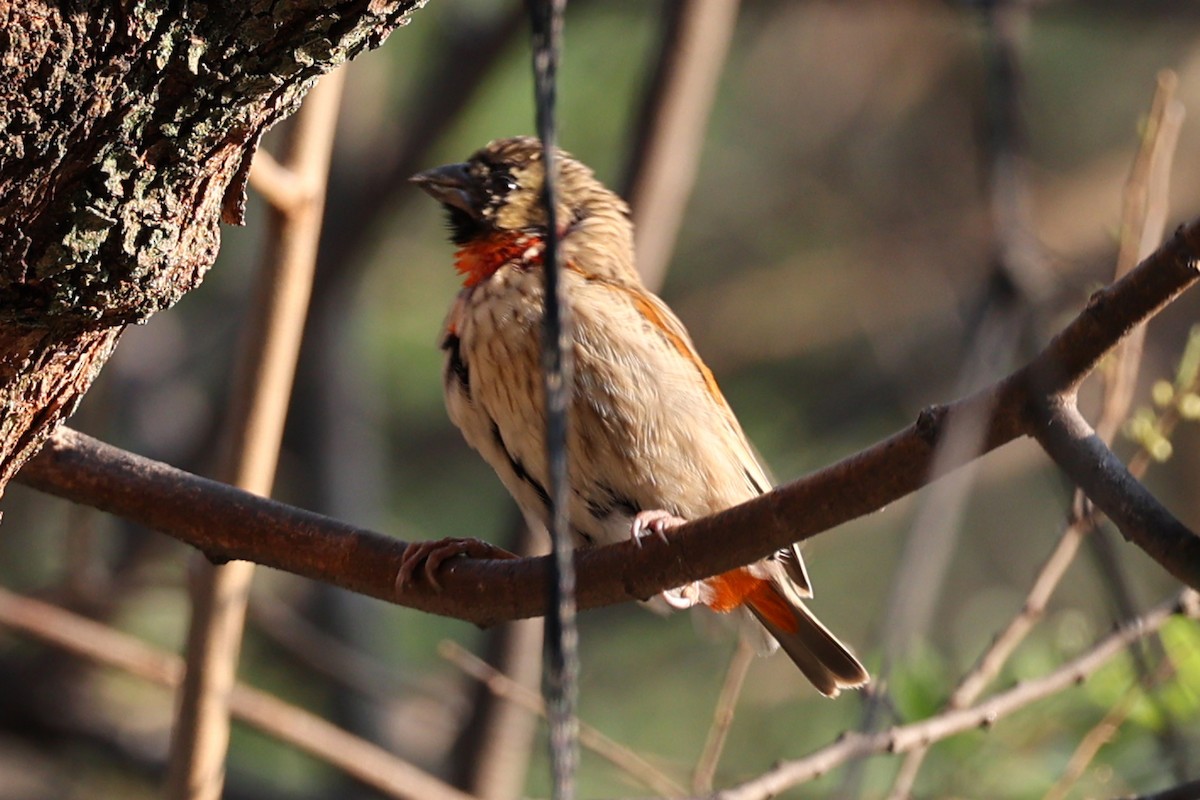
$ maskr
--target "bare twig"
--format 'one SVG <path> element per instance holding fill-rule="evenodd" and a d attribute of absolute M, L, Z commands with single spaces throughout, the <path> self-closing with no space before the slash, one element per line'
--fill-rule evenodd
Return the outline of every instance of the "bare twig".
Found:
<path fill-rule="evenodd" d="M 1005 716 L 1081 682 L 1132 644 L 1158 630 L 1175 614 L 1185 614 L 1194 619 L 1200 616 L 1200 607 L 1193 593 L 1185 591 L 1182 597 L 1164 603 L 1115 630 L 1083 654 L 1042 677 L 1021 683 L 971 708 L 943 712 L 926 720 L 871 734 L 852 733 L 804 758 L 787 762 L 748 782 L 710 795 L 713 800 L 760 800 L 774 796 L 790 787 L 824 774 L 849 760 L 880 753 L 900 753 L 973 729 L 990 727 Z"/>
<path fill-rule="evenodd" d="M 281 648 L 291 653 L 298 662 L 374 701 L 386 701 L 403 691 L 428 691 L 428 687 L 423 688 L 417 680 L 398 671 L 326 632 L 305 618 L 289 603 L 264 591 L 257 591 L 252 594 L 247 611 L 257 630 Z M 438 691 L 444 693 L 447 689 L 440 687 Z"/>
<path fill-rule="evenodd" d="M 328 763 L 389 796 L 409 800 L 467 800 L 471 798 L 373 744 L 349 734 L 319 716 L 245 684 L 235 682 L 230 689 L 229 706 L 236 717 Z M 168 688 L 176 688 L 183 678 L 183 659 L 155 648 L 131 636 L 62 609 L 0 588 L 0 625 L 23 632 L 53 646 Z"/>
<path fill-rule="evenodd" d="M 1172 71 L 1160 72 L 1141 145 L 1128 178 L 1124 194 L 1119 248 L 1114 278 L 1120 278 L 1132 269 L 1161 243 L 1166 224 L 1169 178 L 1184 113 L 1183 105 L 1173 98 L 1179 80 Z M 1102 439 L 1110 443 L 1128 414 L 1135 389 L 1141 350 L 1145 335 L 1145 326 L 1139 326 L 1114 350 L 1111 369 L 1105 372 L 1103 407 L 1096 428 Z"/>
<path fill-rule="evenodd" d="M 229 482 L 257 494 L 268 495 L 272 487 L 311 286 L 322 215 L 325 183 L 345 70 L 337 70 L 319 81 L 294 121 L 285 164 L 291 197 L 271 214 L 270 250 L 260 271 L 257 295 L 244 337 L 226 437 L 226 460 L 222 470 Z M 193 615 L 187 641 L 187 667 L 171 742 L 166 795 L 174 800 L 217 800 L 225 780 L 223 765 L 229 737 L 228 698 L 235 675 L 254 563 L 240 562 L 214 566 L 198 555 L 192 566 Z M 279 189 L 283 181 L 269 184 Z"/>
<path fill-rule="evenodd" d="M 498 696 L 480 681 L 469 695 L 469 716 L 455 742 L 452 759 L 455 765 L 452 772 L 455 784 L 474 793 L 482 800 L 510 800 L 521 796 L 527 781 L 527 774 L 538 724 L 537 718 L 525 709 Z M 489 631 L 480 652 L 485 662 L 536 697 L 542 672 L 541 646 L 543 639 L 543 620 L 529 619 L 500 624 Z M 509 538 L 518 541 L 512 552 L 524 555 L 547 552 L 544 530 L 531 528 L 514 506 L 512 524 L 514 530 Z"/>
<path fill-rule="evenodd" d="M 579 725 L 579 736 L 581 744 L 607 760 L 630 776 L 654 791 L 666 797 L 682 797 L 687 793 L 684 787 L 642 758 L 635 752 L 581 721 Z M 453 642 L 446 640 L 439 645 L 439 653 L 464 672 L 479 681 L 498 697 L 505 699 L 544 719 L 546 718 L 546 704 L 538 694 L 521 685 Z"/>
<path fill-rule="evenodd" d="M 1167 218 L 1171 169 L 1185 109 L 1174 97 L 1178 81 L 1174 72 L 1165 69 L 1160 73 L 1138 153 L 1125 186 L 1115 278 L 1124 275 L 1161 243 Z M 1097 435 L 1109 447 L 1120 426 L 1127 422 L 1136 387 L 1147 326 L 1137 326 L 1115 350 L 1100 373 L 1103 388 L 1102 403 L 1096 425 Z M 1102 581 L 1119 610 L 1117 617 L 1132 615 L 1139 606 L 1114 541 L 1107 535 L 1090 536 L 1087 541 L 1100 569 Z M 1168 721 L 1157 737 L 1164 748 L 1178 754 L 1179 732 L 1167 714 Z M 1082 491 L 1077 490 L 1073 504 L 1074 514 L 1090 513 L 1090 503 Z M 1149 680 L 1148 669 L 1143 651 L 1134 654 L 1138 670 Z M 1186 769 L 1177 760 L 1176 776 L 1183 779 Z M 1155 638 L 1146 652 L 1162 652 Z"/>
<path fill-rule="evenodd" d="M 540 198 L 545 214 L 545 242 L 542 273 L 544 305 L 540 327 L 540 345 L 548 503 L 547 525 L 551 543 L 548 601 L 545 611 L 543 690 L 547 699 L 550 736 L 552 800 L 575 800 L 578 759 L 578 676 L 579 670 L 575 564 L 571 552 L 572 545 L 568 507 L 571 500 L 567 446 L 571 388 L 574 384 L 571 310 L 560 267 L 557 179 L 557 73 L 562 44 L 562 29 L 566 0 L 528 0 L 531 30 L 536 127 L 540 143 L 544 175 Z"/>
<path fill-rule="evenodd" d="M 631 204 L 636 240 L 636 263 L 644 282 L 652 288 L 661 286 L 694 181 L 707 122 L 736 22 L 739 0 L 674 0 L 667 6 L 664 37 L 654 78 L 644 98 L 634 148 L 626 180 L 625 196 Z"/>
<path fill-rule="evenodd" d="M 1073 560 L 1084 537 L 1094 529 L 1094 519 L 1090 518 L 1075 520 L 1065 529 L 1054 550 L 1043 564 L 1020 611 L 994 639 L 972 668 L 962 679 L 944 706 L 945 710 L 956 710 L 969 706 L 995 678 L 1012 653 L 1043 615 L 1047 602 Z M 920 768 L 929 749 L 929 745 L 921 745 L 910 751 L 901 765 L 888 796 L 890 800 L 901 800 L 909 796 Z"/>
<path fill-rule="evenodd" d="M 733 721 L 735 708 L 751 664 L 755 656 L 754 648 L 746 636 L 738 636 L 738 643 L 730 662 L 718 699 L 712 723 L 701 755 L 693 772 L 692 787 L 695 792 L 710 792 L 717 766 Z"/>
<path fill-rule="evenodd" d="M 1062 776 L 1044 796 L 1042 800 L 1064 800 L 1101 748 L 1110 741 L 1127 718 L 1137 699 L 1144 696 L 1144 687 L 1135 681 L 1125 692 L 1117 702 L 1091 730 L 1083 737 L 1070 758 Z M 1156 679 L 1163 680 L 1174 667 L 1168 662 L 1164 662 L 1157 671 Z"/>

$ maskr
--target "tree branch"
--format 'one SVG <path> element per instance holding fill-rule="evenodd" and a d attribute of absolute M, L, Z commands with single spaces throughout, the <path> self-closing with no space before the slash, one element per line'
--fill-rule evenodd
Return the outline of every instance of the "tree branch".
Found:
<path fill-rule="evenodd" d="M 1099 509 L 1115 523 L 1126 539 L 1136 544 L 1178 579 L 1193 587 L 1200 587 L 1200 538 L 1175 517 L 1132 475 L 1120 460 L 1095 433 L 1077 409 L 1072 396 L 1067 402 L 1037 407 L 1039 424 L 1033 433 L 1045 450 Z"/>
<path fill-rule="evenodd" d="M 1095 294 L 1084 311 L 1063 329 L 1032 362 L 992 386 L 949 405 L 926 409 L 914 424 L 866 450 L 734 508 L 680 527 L 665 541 L 626 542 L 577 552 L 581 609 L 637 599 L 755 561 L 780 548 L 879 509 L 937 478 L 929 472 L 935 450 L 949 418 L 984 407 L 992 410 L 983 453 L 1036 430 L 1047 436 L 1031 410 L 1047 398 L 1071 394 L 1098 362 L 1134 325 L 1146 320 L 1197 280 L 1200 227 L 1200 219 L 1180 229 L 1170 241 L 1125 277 Z M 455 617 L 483 625 L 542 613 L 547 564 L 544 558 L 486 561 L 456 559 L 444 565 L 440 593 L 422 582 L 397 593 L 393 585 L 405 542 L 238 491 L 64 430 L 19 475 L 27 485 L 117 514 L 190 543 L 215 559 L 247 559 L 423 611 Z M 1194 586 L 1200 585 L 1200 559 L 1179 558 L 1195 550 L 1194 534 L 1179 525 L 1163 533 L 1176 544 L 1156 547 L 1152 553 L 1166 569 Z M 1108 511 L 1119 524 L 1141 526 L 1145 521 L 1118 508 Z M 1126 532 L 1137 543 L 1147 537 Z"/>

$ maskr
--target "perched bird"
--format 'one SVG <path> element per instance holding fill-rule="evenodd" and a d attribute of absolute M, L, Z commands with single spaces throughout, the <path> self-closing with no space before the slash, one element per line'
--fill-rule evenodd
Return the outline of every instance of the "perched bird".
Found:
<path fill-rule="evenodd" d="M 562 279 L 571 302 L 574 376 L 568 437 L 571 531 L 578 545 L 603 544 L 663 532 L 672 526 L 734 506 L 766 491 L 770 484 L 733 413 L 677 316 L 642 284 L 634 264 L 633 231 L 626 202 L 601 184 L 585 165 L 560 150 L 557 217 L 561 230 Z M 463 285 L 449 312 L 439 344 L 445 355 L 443 379 L 448 413 L 469 444 L 485 458 L 527 515 L 549 523 L 539 342 L 543 308 L 542 264 L 546 218 L 541 196 L 544 174 L 541 145 L 534 137 L 495 140 L 464 162 L 421 172 L 411 180 L 445 206 Z M 743 608 L 764 627 L 820 692 L 830 696 L 868 682 L 868 673 L 846 647 L 818 621 L 802 601 L 812 593 L 800 553 L 794 545 L 762 561 L 665 594 L 669 603 L 680 608 L 699 602 L 721 613 Z M 444 540 L 413 545 L 406 551 L 398 583 L 410 582 L 421 568 L 435 584 L 438 565 L 452 556 L 494 557 L 512 555 L 480 540 Z"/>

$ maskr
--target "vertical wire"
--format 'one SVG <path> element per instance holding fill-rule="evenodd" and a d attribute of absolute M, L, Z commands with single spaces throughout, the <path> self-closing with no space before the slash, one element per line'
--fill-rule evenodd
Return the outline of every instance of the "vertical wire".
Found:
<path fill-rule="evenodd" d="M 575 795 L 575 776 L 578 760 L 576 705 L 578 690 L 578 637 L 575 620 L 575 578 L 568 524 L 567 416 L 572 380 L 570 333 L 565 294 L 560 280 L 555 141 L 556 75 L 562 36 L 564 0 L 529 0 L 533 57 L 537 130 L 543 146 L 544 181 L 543 192 L 547 223 L 544 260 L 544 311 L 542 349 L 546 418 L 546 442 L 551 516 L 552 561 L 545 635 L 545 689 L 550 727 L 550 748 L 554 800 L 571 800 Z"/>

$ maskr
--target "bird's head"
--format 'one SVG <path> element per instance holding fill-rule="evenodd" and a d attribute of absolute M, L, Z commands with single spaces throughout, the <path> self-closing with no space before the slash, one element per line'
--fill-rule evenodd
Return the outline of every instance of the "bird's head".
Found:
<path fill-rule="evenodd" d="M 447 212 L 453 241 L 462 248 L 477 247 L 486 242 L 489 247 L 504 248 L 509 242 L 540 242 L 546 231 L 546 214 L 542 196 L 545 174 L 541 142 L 533 137 L 515 137 L 493 141 L 462 163 L 449 164 L 419 173 L 410 179 L 442 204 Z M 558 183 L 557 221 L 565 256 L 591 239 L 605 239 L 605 248 L 622 253 L 622 260 L 632 259 L 632 233 L 627 203 L 597 180 L 591 169 L 561 149 L 557 151 Z"/>

